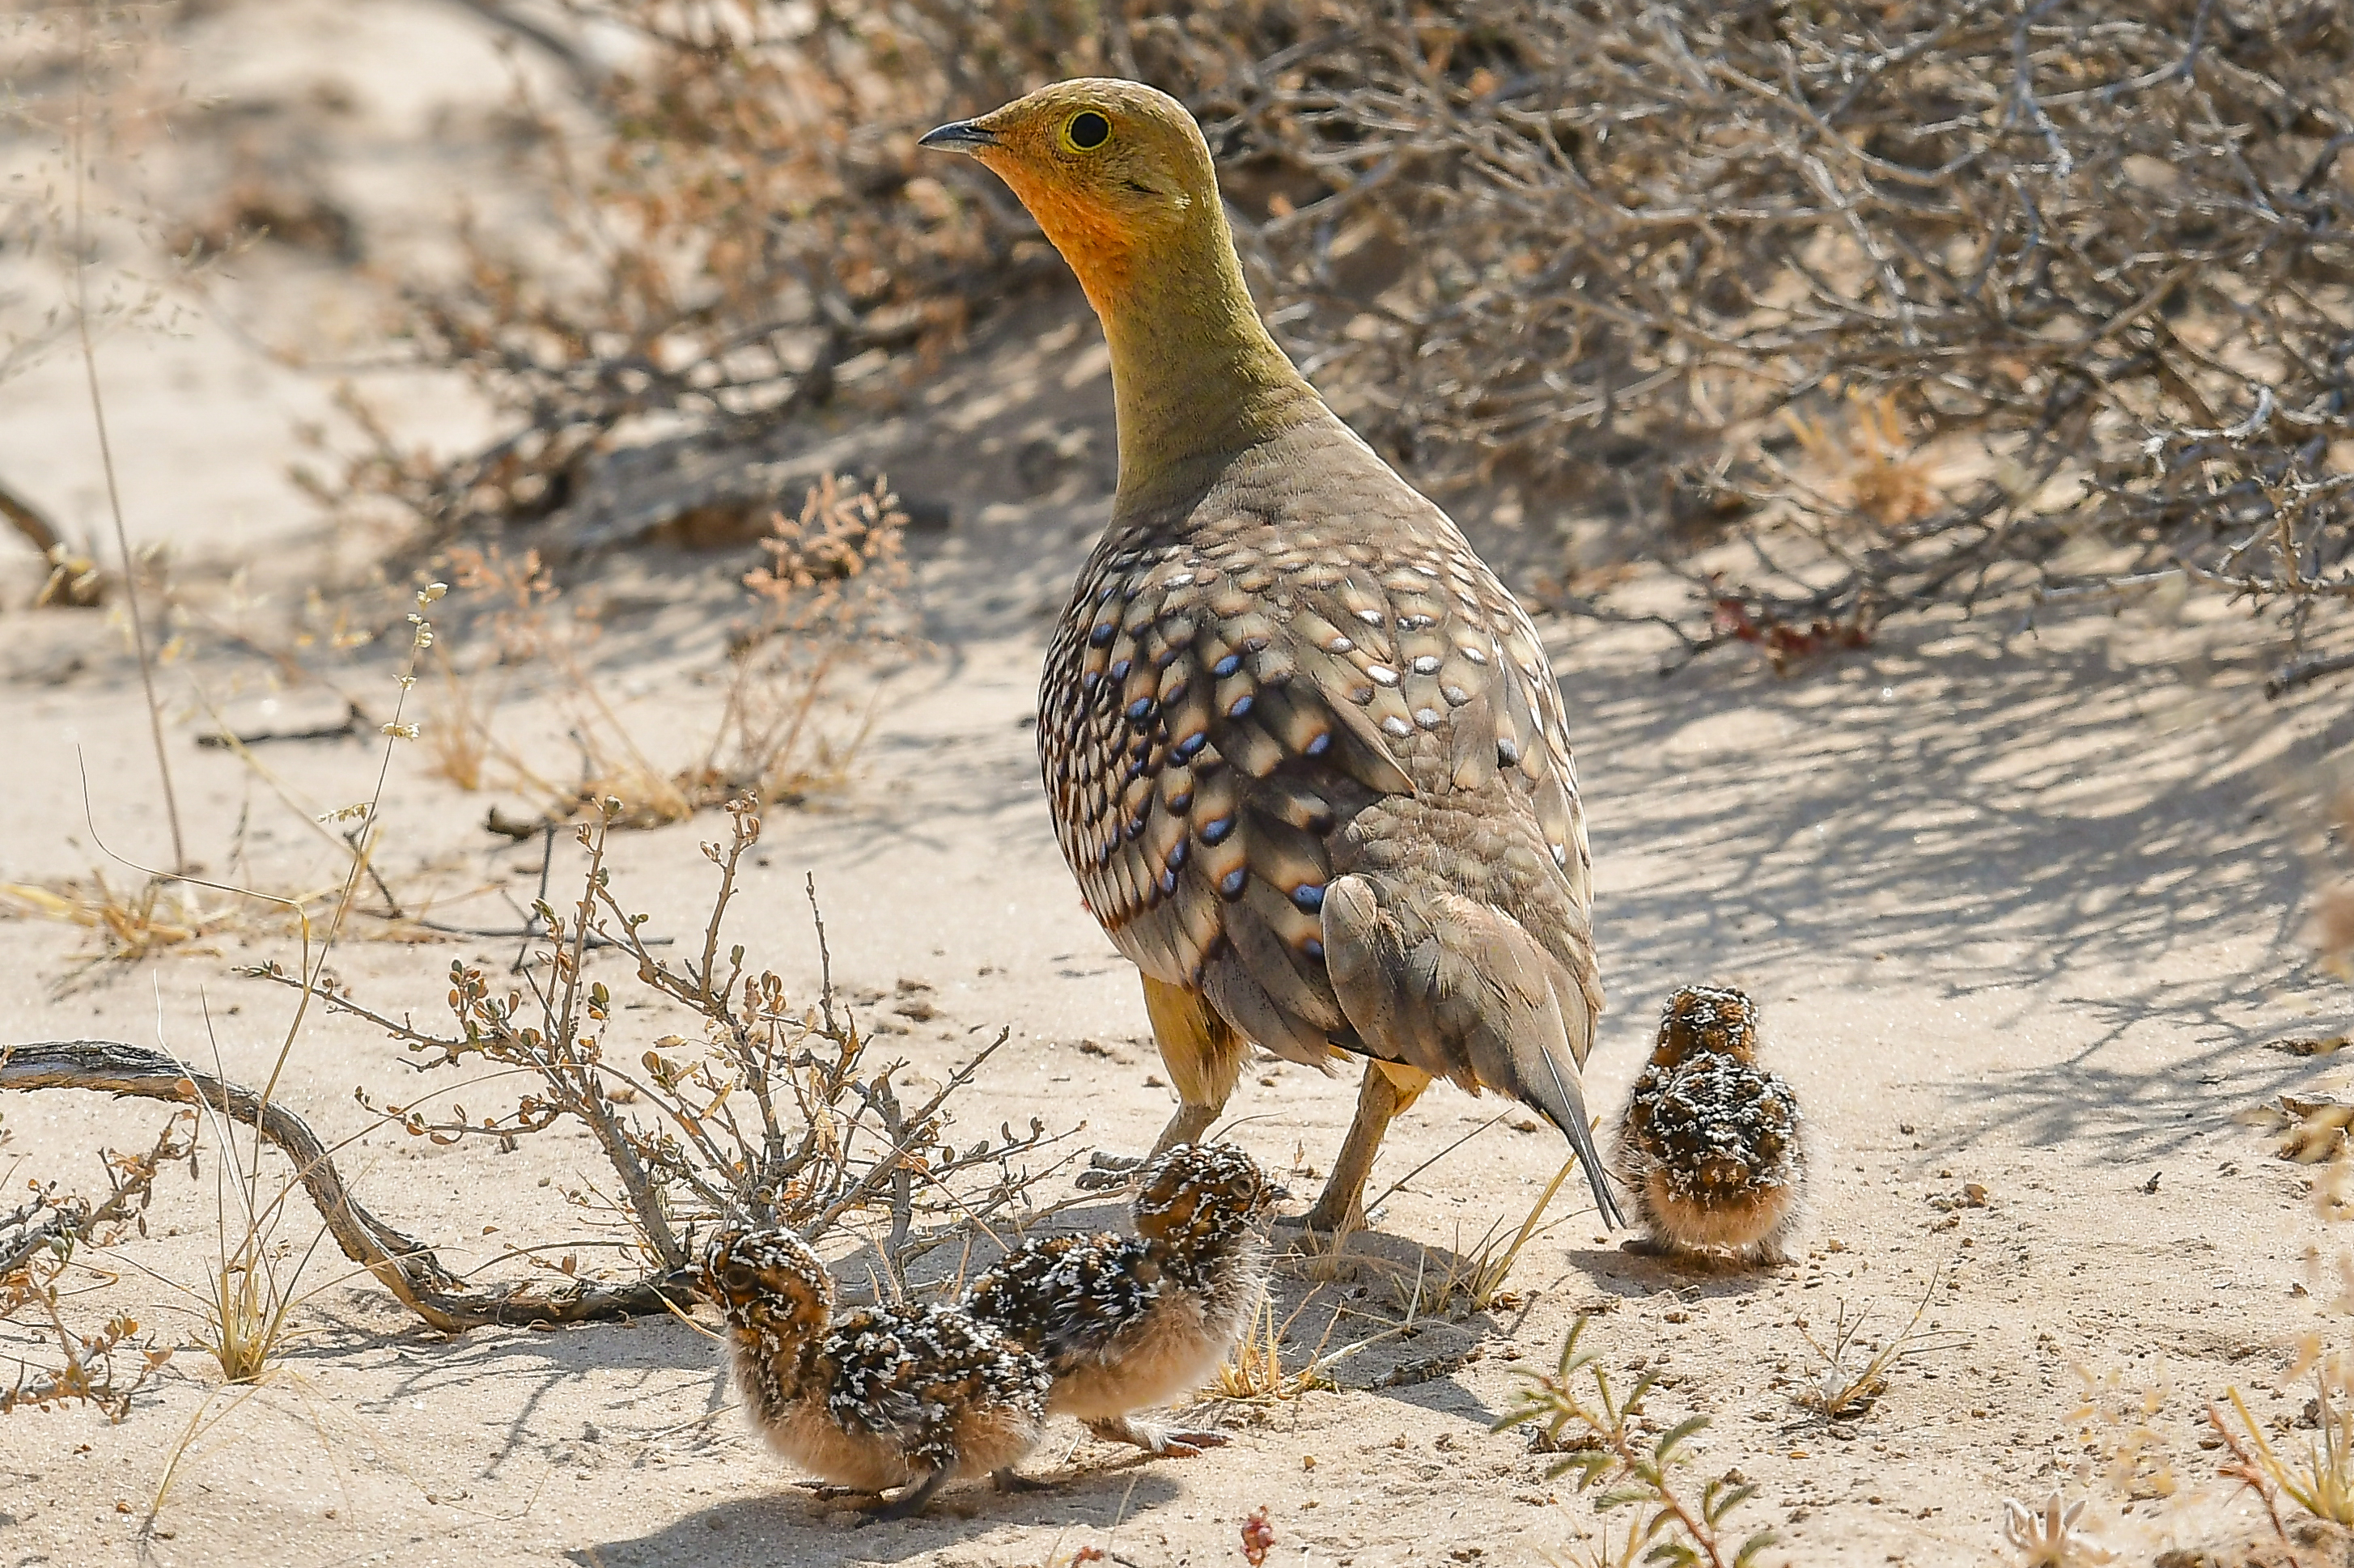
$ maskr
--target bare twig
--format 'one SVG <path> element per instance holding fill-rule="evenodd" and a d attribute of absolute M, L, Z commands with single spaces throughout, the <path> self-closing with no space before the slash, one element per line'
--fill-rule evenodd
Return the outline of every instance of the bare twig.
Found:
<path fill-rule="evenodd" d="M 80 9 L 80 57 L 70 149 L 73 187 L 73 268 L 75 286 L 75 320 L 121 566 L 125 607 L 133 639 L 173 852 L 170 869 L 177 874 L 189 869 L 185 839 L 163 727 L 162 709 L 154 683 L 154 663 L 137 585 L 137 570 L 129 545 L 107 425 L 91 333 L 89 291 L 90 251 L 86 220 L 87 153 L 92 14 L 97 0 L 85 0 Z"/>
<path fill-rule="evenodd" d="M 665 1311 L 664 1298 L 684 1304 L 692 1295 L 683 1280 L 661 1278 L 618 1286 L 582 1284 L 550 1295 L 519 1288 L 505 1291 L 472 1290 L 442 1266 L 429 1246 L 375 1216 L 354 1197 L 323 1145 L 303 1118 L 251 1089 L 190 1068 L 158 1052 L 108 1040 L 27 1042 L 0 1054 L 0 1090 L 76 1089 L 187 1105 L 200 1104 L 252 1128 L 284 1154 L 339 1247 L 429 1326 L 450 1332 L 478 1325 L 582 1321 Z"/>
<path fill-rule="evenodd" d="M 0 484 L 0 517 L 5 517 L 47 562 L 64 546 L 63 537 L 43 514 L 4 484 Z"/>

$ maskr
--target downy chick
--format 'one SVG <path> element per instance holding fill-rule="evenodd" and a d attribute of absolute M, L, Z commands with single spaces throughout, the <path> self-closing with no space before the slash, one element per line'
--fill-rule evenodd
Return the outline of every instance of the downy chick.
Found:
<path fill-rule="evenodd" d="M 1783 1245 L 1800 1219 L 1807 1163 L 1803 1123 L 1791 1086 L 1756 1064 L 1757 1009 L 1744 993 L 1729 988 L 1689 987 L 1675 991 L 1663 1009 L 1656 1047 L 1631 1090 L 1620 1121 L 1615 1170 L 1634 1193 L 1638 1221 L 1649 1231 L 1648 1251 L 1727 1255 L 1752 1265 L 1787 1262 Z"/>
<path fill-rule="evenodd" d="M 1051 1236 L 1027 1242 L 975 1281 L 964 1301 L 967 1309 L 1037 1353 L 1055 1380 L 1047 1411 L 1078 1417 L 1098 1438 L 1132 1444 L 1156 1455 L 1188 1457 L 1226 1440 L 1215 1431 L 1174 1431 L 1134 1419 L 1131 1413 L 1172 1403 L 1206 1383 L 1241 1333 L 1265 1288 L 1268 1263 L 1261 1224 L 1274 1202 L 1286 1195 L 1248 1155 L 1229 1143 L 1172 1148 L 1140 1169 L 1133 1209 L 1136 1235 Z"/>
<path fill-rule="evenodd" d="M 834 1318 L 834 1281 L 817 1255 L 790 1231 L 765 1229 L 722 1233 L 705 1251 L 701 1284 L 724 1308 L 728 1367 L 755 1427 L 774 1450 L 825 1482 L 857 1491 L 910 1489 L 873 1518 L 896 1519 L 917 1514 L 949 1480 L 993 1475 L 1003 1487 L 1027 1486 L 1011 1471 L 1042 1436 L 1050 1377 L 1039 1361 L 1006 1336 L 954 1308 L 875 1307 Z"/>

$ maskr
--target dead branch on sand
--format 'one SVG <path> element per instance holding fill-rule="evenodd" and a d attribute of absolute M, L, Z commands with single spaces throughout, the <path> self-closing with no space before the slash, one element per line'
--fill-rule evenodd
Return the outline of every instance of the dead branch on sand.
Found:
<path fill-rule="evenodd" d="M 0 1054 L 0 1090 L 76 1089 L 193 1106 L 200 1103 L 254 1129 L 287 1157 L 338 1247 L 429 1325 L 448 1333 L 486 1324 L 570 1323 L 664 1312 L 692 1300 L 684 1281 L 664 1277 L 618 1287 L 585 1283 L 557 1291 L 474 1289 L 443 1266 L 429 1245 L 377 1218 L 354 1197 L 322 1140 L 301 1116 L 247 1087 L 186 1066 L 162 1053 L 118 1042 L 87 1039 L 27 1043 Z"/>

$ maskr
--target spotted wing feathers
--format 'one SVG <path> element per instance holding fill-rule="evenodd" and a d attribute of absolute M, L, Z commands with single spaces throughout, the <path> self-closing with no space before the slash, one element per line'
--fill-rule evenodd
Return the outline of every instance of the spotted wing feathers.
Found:
<path fill-rule="evenodd" d="M 976 1281 L 964 1299 L 965 1311 L 1012 1338 L 1057 1370 L 1077 1360 L 1103 1355 L 1122 1335 L 1142 1322 L 1160 1298 L 1165 1282 L 1142 1239 L 1107 1234 L 1040 1238 L 1023 1244 Z"/>
<path fill-rule="evenodd" d="M 1593 1013 L 1601 1002 L 1585 930 L 1591 873 L 1559 696 L 1529 620 L 1450 523 L 1335 422 L 1310 426 L 1246 453 L 1204 490 L 1118 519 L 1084 572 L 1049 654 L 1042 694 L 1041 755 L 1060 841 L 1090 907 L 1126 955 L 1156 980 L 1197 989 L 1240 1031 L 1277 1054 L 1322 1066 L 1346 1050 L 1411 1059 L 1391 1035 L 1369 1039 L 1331 983 L 1324 909 L 1333 878 L 1379 856 L 1378 830 L 1394 829 L 1390 850 L 1511 849 L 1512 866 L 1471 866 L 1476 895 L 1534 933 Z M 1384 818 L 1382 806 L 1405 800 L 1471 820 L 1493 842 L 1474 842 L 1473 824 Z"/>

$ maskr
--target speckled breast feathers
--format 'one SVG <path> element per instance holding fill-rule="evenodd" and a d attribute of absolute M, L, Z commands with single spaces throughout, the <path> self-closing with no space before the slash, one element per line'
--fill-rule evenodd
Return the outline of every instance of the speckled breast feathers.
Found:
<path fill-rule="evenodd" d="M 1038 734 L 1059 840 L 1092 913 L 1148 976 L 1201 990 L 1235 1026 L 1278 1054 L 1320 1066 L 1339 1049 L 1412 1061 L 1398 1042 L 1371 1037 L 1336 993 L 1328 963 L 1327 896 L 1336 878 L 1352 874 L 1438 887 L 1503 912 L 1534 938 L 1569 991 L 1578 1054 L 1601 998 L 1587 941 L 1590 869 L 1560 697 L 1529 620 L 1447 520 L 1329 416 L 1240 455 L 1182 495 L 1121 511 L 1081 577 L 1045 662 Z M 1460 1081 L 1458 1064 L 1414 1062 Z"/>

